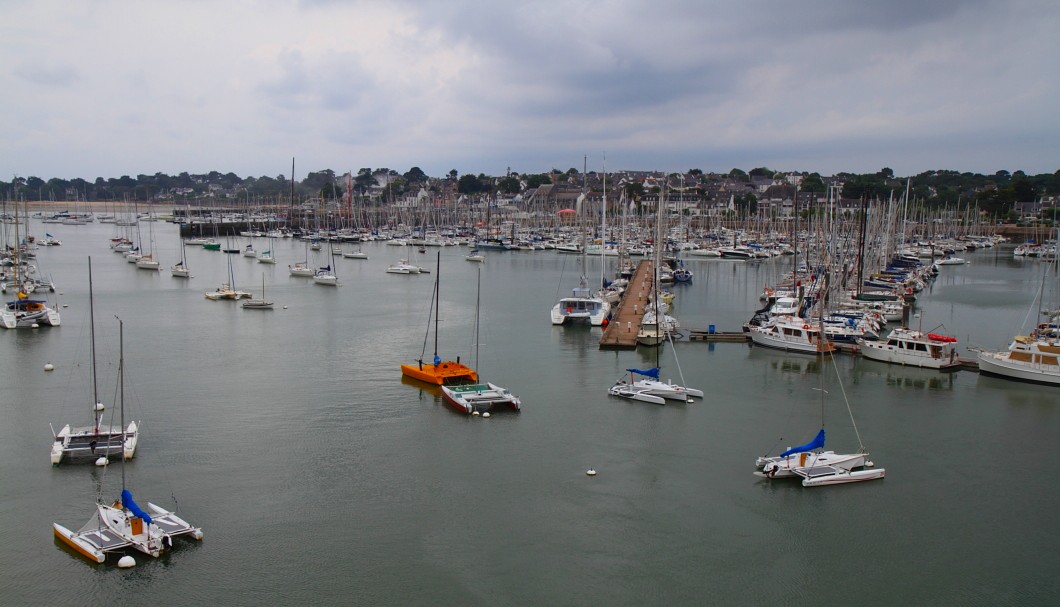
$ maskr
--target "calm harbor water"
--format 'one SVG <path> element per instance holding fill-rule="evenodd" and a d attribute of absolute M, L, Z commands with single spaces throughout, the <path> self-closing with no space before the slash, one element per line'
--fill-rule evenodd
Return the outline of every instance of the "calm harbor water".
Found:
<path fill-rule="evenodd" d="M 163 272 L 140 271 L 107 248 L 112 226 L 32 225 L 35 235 L 49 231 L 65 243 L 38 251 L 40 266 L 59 286 L 63 326 L 0 333 L 0 500 L 0 596 L 5 604 L 291 604 L 587 605 L 816 603 L 1005 605 L 1054 603 L 1058 596 L 1055 510 L 1060 492 L 1051 474 L 1060 437 L 1060 392 L 976 375 L 900 368 L 840 355 L 833 363 L 729 343 L 680 342 L 659 354 L 664 374 L 708 392 L 701 402 L 663 407 L 611 399 L 605 389 L 629 367 L 655 365 L 656 351 L 612 352 L 598 350 L 599 329 L 551 327 L 547 310 L 579 280 L 580 258 L 552 253 L 492 253 L 482 267 L 480 371 L 484 378 L 507 386 L 523 398 L 523 413 L 472 419 L 452 412 L 433 391 L 402 381 L 398 365 L 421 356 L 434 275 L 400 276 L 383 271 L 407 251 L 379 243 L 364 244 L 370 260 L 334 259 L 342 287 L 326 288 L 287 274 L 287 264 L 306 259 L 304 242 L 254 240 L 258 251 L 272 247 L 281 263 L 273 267 L 231 255 L 237 287 L 260 294 L 262 277 L 275 311 L 243 311 L 236 303 L 203 298 L 227 279 L 229 255 L 187 247 L 192 280 L 174 279 L 167 269 L 180 255 L 175 226 L 157 222 L 152 229 Z M 139 555 L 133 570 L 90 564 L 53 540 L 52 522 L 78 528 L 88 519 L 99 483 L 110 500 L 120 491 L 120 467 L 49 466 L 49 426 L 90 420 L 87 257 L 92 256 L 100 388 L 105 403 L 115 402 L 119 315 L 125 324 L 126 416 L 143 421 L 142 441 L 125 474 L 137 500 L 174 508 L 205 532 L 203 543 L 183 542 L 158 561 Z M 1004 348 L 1033 309 L 1042 269 L 1035 261 L 1016 262 L 1007 250 L 969 253 L 970 265 L 946 268 L 917 304 L 924 328 L 959 336 L 962 347 Z M 757 263 L 690 259 L 695 282 L 677 287 L 676 313 L 685 327 L 737 330 L 758 305 L 758 295 L 788 261 Z M 751 476 L 755 455 L 810 439 L 825 418 L 830 449 L 858 448 L 843 396 L 851 405 L 862 440 L 887 477 L 881 481 L 818 489 Z M 463 261 L 466 248 L 442 249 L 440 354 L 473 359 L 477 265 Z M 419 264 L 433 267 L 433 249 Z"/>

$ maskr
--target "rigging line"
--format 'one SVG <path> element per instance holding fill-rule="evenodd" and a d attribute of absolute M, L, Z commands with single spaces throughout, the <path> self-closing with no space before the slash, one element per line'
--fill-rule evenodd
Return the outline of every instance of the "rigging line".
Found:
<path fill-rule="evenodd" d="M 836 356 L 832 356 L 832 366 L 835 371 L 838 383 L 846 405 L 852 426 L 855 432 L 859 445 L 859 452 L 863 452 L 865 449 L 853 415 L 851 407 L 843 385 L 837 364 L 835 360 Z"/>

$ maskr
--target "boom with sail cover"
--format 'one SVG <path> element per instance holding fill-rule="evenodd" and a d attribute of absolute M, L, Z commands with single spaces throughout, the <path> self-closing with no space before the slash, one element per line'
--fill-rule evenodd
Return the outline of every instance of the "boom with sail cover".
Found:
<path fill-rule="evenodd" d="M 146 523 L 151 524 L 153 521 L 152 517 L 140 508 L 133 499 L 131 492 L 127 489 L 123 489 L 121 493 L 121 503 L 126 508 L 135 516 L 143 519 Z"/>
<path fill-rule="evenodd" d="M 650 369 L 644 370 L 632 368 L 628 368 L 625 370 L 631 373 L 653 378 L 655 379 L 659 379 L 660 368 L 655 367 Z"/>
<path fill-rule="evenodd" d="M 824 447 L 825 441 L 825 430 L 822 428 L 812 441 L 803 445 L 790 448 L 780 454 L 779 458 L 783 458 L 789 455 L 810 451 Z"/>

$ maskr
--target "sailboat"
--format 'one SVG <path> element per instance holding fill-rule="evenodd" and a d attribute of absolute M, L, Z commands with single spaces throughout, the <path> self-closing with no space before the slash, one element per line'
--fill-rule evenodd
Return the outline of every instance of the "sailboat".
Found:
<path fill-rule="evenodd" d="M 171 274 L 173 277 L 190 278 L 190 270 L 188 267 L 186 257 L 186 244 L 184 239 L 181 239 L 181 256 L 177 263 L 171 266 Z"/>
<path fill-rule="evenodd" d="M 208 299 L 213 300 L 227 299 L 236 300 L 245 298 L 248 299 L 252 297 L 251 293 L 235 290 L 235 284 L 234 273 L 231 256 L 227 256 L 228 270 L 228 282 L 222 284 L 219 288 L 212 292 L 207 292 L 203 295 Z"/>
<path fill-rule="evenodd" d="M 461 363 L 459 357 L 454 361 L 443 361 L 438 353 L 438 322 L 440 291 L 440 250 L 437 254 L 437 268 L 434 285 L 433 296 L 434 352 L 433 361 L 427 364 L 423 360 L 427 335 L 425 335 L 424 349 L 415 364 L 401 364 L 402 375 L 428 383 L 438 385 L 452 384 L 464 382 L 475 382 L 479 379 L 477 373 L 472 369 Z M 430 332 L 430 318 L 428 327 L 428 336 Z"/>
<path fill-rule="evenodd" d="M 13 277 L 9 284 L 16 290 L 16 299 L 5 303 L 0 310 L 0 326 L 8 329 L 23 328 L 36 328 L 42 325 L 59 326 L 61 321 L 59 312 L 48 305 L 45 300 L 35 299 L 30 299 L 29 294 L 33 289 L 27 285 L 26 275 L 28 268 L 20 258 L 21 248 L 18 229 L 19 224 L 16 218 L 15 227 L 15 237 Z M 9 283 L 4 283 L 3 288 L 5 293 Z"/>
<path fill-rule="evenodd" d="M 313 283 L 326 286 L 339 286 L 337 272 L 332 268 L 335 266 L 334 259 L 334 250 L 330 248 L 330 262 L 328 266 L 320 267 L 313 273 Z"/>
<path fill-rule="evenodd" d="M 821 427 L 812 440 L 804 444 L 789 448 L 775 456 L 766 455 L 756 458 L 756 475 L 769 479 L 795 477 L 802 478 L 802 485 L 808 487 L 847 483 L 884 478 L 885 470 L 881 468 L 874 468 L 874 464 L 867 459 L 868 454 L 861 441 L 849 402 L 846 403 L 851 423 L 859 442 L 859 448 L 856 452 L 844 454 L 823 450 L 825 443 L 824 417 L 825 413 L 824 364 L 827 354 L 822 352 L 817 355 L 822 365 L 819 391 L 821 395 Z M 833 357 L 832 366 L 839 374 Z"/>
<path fill-rule="evenodd" d="M 154 271 L 160 270 L 160 262 L 155 258 L 153 228 L 153 222 L 149 222 L 149 252 L 145 254 L 141 254 L 139 258 L 135 261 L 137 269 L 142 269 Z"/>
<path fill-rule="evenodd" d="M 126 426 L 123 421 L 121 426 L 103 425 L 104 407 L 98 396 L 96 355 L 95 349 L 94 313 L 91 260 L 90 256 L 88 260 L 90 335 L 93 415 L 93 425 L 83 427 L 71 427 L 68 423 L 57 433 L 52 427 L 53 437 L 51 452 L 51 464 L 56 467 L 65 461 L 78 462 L 92 461 L 99 463 L 100 458 L 107 460 L 116 457 L 127 459 L 134 457 L 138 438 L 138 422 L 132 421 Z"/>
<path fill-rule="evenodd" d="M 191 526 L 175 513 L 150 503 L 146 512 L 134 501 L 131 491 L 127 488 L 123 458 L 122 463 L 122 489 L 119 499 L 112 504 L 105 504 L 102 499 L 102 483 L 93 515 L 85 525 L 75 532 L 57 523 L 52 523 L 55 537 L 83 556 L 98 563 L 105 562 L 107 553 L 121 552 L 130 547 L 156 558 L 172 547 L 174 537 L 188 535 L 197 540 L 203 539 L 202 529 Z M 119 377 L 121 418 L 124 426 L 124 367 L 122 322 L 119 318 L 119 334 L 120 352 L 118 370 Z"/>
<path fill-rule="evenodd" d="M 258 263 L 271 264 L 276 264 L 277 261 L 273 252 L 275 245 L 274 240 L 270 237 L 269 246 L 270 246 L 269 250 L 263 251 L 257 255 L 257 259 Z"/>
<path fill-rule="evenodd" d="M 245 301 L 241 304 L 242 308 L 247 309 L 272 309 L 273 305 L 273 302 L 267 300 L 265 296 L 265 275 L 263 271 L 262 276 L 262 295 L 261 299 L 256 299 L 252 298 Z"/>
<path fill-rule="evenodd" d="M 477 414 L 487 412 L 498 406 L 504 406 L 515 411 L 521 411 L 521 400 L 507 389 L 489 382 L 480 382 L 476 380 L 472 383 L 441 385 L 443 399 L 458 411 L 467 414 Z M 478 351 L 479 347 L 479 319 L 481 276 L 481 268 L 479 268 L 478 276 L 476 302 L 475 343 L 475 367 L 479 367 Z"/>
<path fill-rule="evenodd" d="M 308 277 L 312 278 L 316 271 L 310 266 L 308 261 L 309 249 L 309 241 L 306 239 L 306 252 L 305 261 L 296 262 L 293 266 L 289 264 L 289 273 L 291 276 L 302 277 Z"/>

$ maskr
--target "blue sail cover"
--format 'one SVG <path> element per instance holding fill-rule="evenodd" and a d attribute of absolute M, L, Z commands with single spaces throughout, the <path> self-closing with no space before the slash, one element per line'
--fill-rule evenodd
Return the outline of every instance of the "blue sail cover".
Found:
<path fill-rule="evenodd" d="M 121 494 L 121 501 L 124 507 L 128 508 L 134 515 L 142 519 L 149 524 L 152 524 L 152 517 L 141 509 L 134 501 L 130 491 L 124 488 Z"/>
<path fill-rule="evenodd" d="M 637 374 L 657 379 L 659 378 L 659 368 L 655 367 L 647 370 L 643 370 L 631 368 L 626 369 L 628 372 Z"/>
<path fill-rule="evenodd" d="M 780 457 L 785 457 L 789 455 L 809 451 L 823 447 L 825 443 L 825 430 L 822 428 L 813 440 L 804 445 L 793 447 L 780 454 Z"/>

